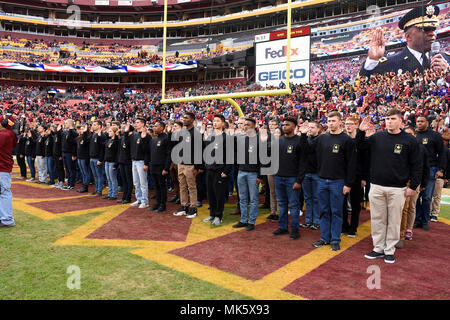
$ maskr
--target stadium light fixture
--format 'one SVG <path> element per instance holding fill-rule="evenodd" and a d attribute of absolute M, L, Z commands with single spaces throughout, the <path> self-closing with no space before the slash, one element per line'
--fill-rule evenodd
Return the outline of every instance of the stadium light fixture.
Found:
<path fill-rule="evenodd" d="M 206 95 L 180 98 L 166 99 L 166 56 L 167 42 L 166 44 L 167 36 L 167 16 L 168 0 L 164 0 L 163 27 L 163 47 L 162 80 L 162 98 L 160 102 L 164 104 L 171 103 L 178 103 L 199 101 L 212 100 L 223 100 L 228 102 L 234 106 L 240 116 L 244 116 L 244 115 L 238 103 L 234 99 L 263 96 L 289 95 L 291 94 L 290 83 L 290 70 L 291 54 L 286 55 L 287 60 L 286 63 L 286 88 L 284 89 L 257 91 L 222 94 Z M 291 53 L 291 4 L 292 0 L 288 0 L 287 7 L 287 47 L 286 52 Z"/>

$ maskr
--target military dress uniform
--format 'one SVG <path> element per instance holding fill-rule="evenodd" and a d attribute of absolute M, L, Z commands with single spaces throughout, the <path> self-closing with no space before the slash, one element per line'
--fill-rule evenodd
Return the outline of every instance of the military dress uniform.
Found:
<path fill-rule="evenodd" d="M 412 73 L 416 70 L 422 73 L 422 68 L 429 69 L 430 67 L 431 60 L 428 53 L 425 57 L 421 57 L 423 61 L 422 64 L 407 46 L 401 52 L 389 57 L 383 57 L 379 59 L 378 63 L 374 69 L 370 70 L 365 69 L 366 65 L 364 64 L 359 73 L 360 76 L 369 76 L 373 74 L 381 74 L 395 72 L 396 74 L 408 72 Z M 439 7 L 430 5 L 424 10 L 425 16 L 422 17 L 422 8 L 420 7 L 410 10 L 399 22 L 399 28 L 403 30 L 413 26 L 428 28 L 436 28 L 438 24 Z M 439 52 L 450 66 L 450 52 Z"/>

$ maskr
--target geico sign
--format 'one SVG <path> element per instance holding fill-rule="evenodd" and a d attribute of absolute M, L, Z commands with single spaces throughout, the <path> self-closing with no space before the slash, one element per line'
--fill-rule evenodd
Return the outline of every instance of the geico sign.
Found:
<path fill-rule="evenodd" d="M 284 46 L 280 49 L 282 50 L 273 50 L 270 47 L 265 49 L 265 58 L 268 59 L 269 57 L 269 56 L 273 59 L 277 58 L 277 57 L 281 58 L 286 56 L 287 46 Z M 291 48 L 291 56 L 298 56 L 299 54 L 298 52 L 299 48 Z"/>
<path fill-rule="evenodd" d="M 282 71 L 278 71 L 260 72 L 258 75 L 258 80 L 261 81 L 266 81 L 281 80 L 286 79 L 286 70 Z M 304 69 L 296 69 L 294 70 L 290 70 L 290 79 L 300 79 L 305 77 L 306 75 L 306 70 Z"/>

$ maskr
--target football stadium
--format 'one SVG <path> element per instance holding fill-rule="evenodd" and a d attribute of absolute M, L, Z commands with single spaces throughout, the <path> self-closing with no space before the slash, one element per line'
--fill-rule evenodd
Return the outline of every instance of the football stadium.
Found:
<path fill-rule="evenodd" d="M 229 305 L 210 312 L 209 317 L 241 314 L 270 315 L 269 304 L 245 302 L 250 309 L 231 304 L 235 300 L 449 300 L 450 177 L 450 2 L 437 0 L 0 0 L 0 277 L 0 300 L 177 300 L 192 303 L 173 311 L 176 315 L 201 315 L 204 310 L 193 306 L 196 300 L 229 301 Z"/>

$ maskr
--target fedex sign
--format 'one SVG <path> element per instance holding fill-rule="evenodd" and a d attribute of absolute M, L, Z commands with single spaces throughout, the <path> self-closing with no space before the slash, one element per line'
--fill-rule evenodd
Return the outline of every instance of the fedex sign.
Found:
<path fill-rule="evenodd" d="M 286 57 L 287 46 L 284 46 L 280 49 L 282 50 L 272 50 L 272 48 L 266 48 L 265 53 L 265 57 L 267 60 L 270 56 L 273 60 L 274 59 L 277 57 Z M 299 48 L 291 48 L 291 57 L 293 56 L 297 56 L 299 55 L 298 50 L 299 52 Z"/>
<path fill-rule="evenodd" d="M 256 65 L 262 65 L 276 63 L 286 63 L 287 49 L 287 39 L 280 39 L 282 40 L 269 41 L 256 43 Z M 291 38 L 291 62 L 296 61 L 305 60 L 309 60 L 310 56 L 310 36 L 305 36 L 301 37 Z"/>

